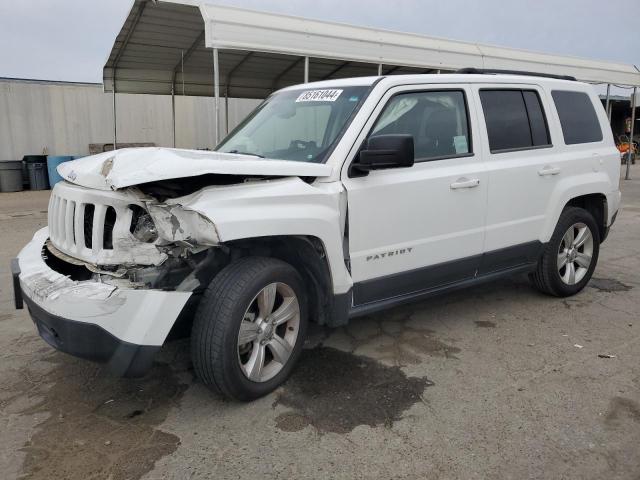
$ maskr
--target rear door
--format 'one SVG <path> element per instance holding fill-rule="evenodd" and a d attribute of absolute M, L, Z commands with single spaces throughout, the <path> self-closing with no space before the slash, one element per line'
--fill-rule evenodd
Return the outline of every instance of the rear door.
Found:
<path fill-rule="evenodd" d="M 471 278 L 475 275 L 483 249 L 487 177 L 480 153 L 478 132 L 475 126 L 476 106 L 467 85 L 413 86 L 390 89 L 378 105 L 354 146 L 351 157 L 355 157 L 360 146 L 369 136 L 389 134 L 412 134 L 415 142 L 415 163 L 413 167 L 372 171 L 365 177 L 349 177 L 347 161 L 342 173 L 348 200 L 348 235 L 352 277 L 354 281 L 354 303 L 358 305 L 415 294 L 444 285 Z"/>
<path fill-rule="evenodd" d="M 486 153 L 486 166 L 488 173 L 488 192 L 485 249 L 479 275 L 490 273 L 533 262 L 541 250 L 540 235 L 544 225 L 551 196 L 561 175 L 563 166 L 554 151 L 548 114 L 549 110 L 549 101 L 544 89 L 537 85 L 475 85 L 474 90 L 481 109 L 480 122 L 486 133 L 482 137 Z"/>

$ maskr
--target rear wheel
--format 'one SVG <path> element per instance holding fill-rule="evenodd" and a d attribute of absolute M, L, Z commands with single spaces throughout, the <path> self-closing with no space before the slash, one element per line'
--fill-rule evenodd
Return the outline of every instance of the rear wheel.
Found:
<path fill-rule="evenodd" d="M 288 378 L 300 354 L 306 331 L 305 292 L 301 277 L 293 267 L 286 263 L 276 259 L 258 257 L 248 257 L 233 263 L 223 269 L 213 280 L 207 289 L 196 314 L 191 339 L 193 364 L 197 375 L 209 388 L 228 397 L 240 400 L 251 400 L 269 393 Z"/>
<path fill-rule="evenodd" d="M 596 266 L 599 253 L 600 240 L 598 227 L 592 215 L 584 209 L 574 207 L 570 207 L 565 209 L 561 215 L 555 230 L 534 272 L 530 274 L 530 279 L 535 288 L 545 293 L 556 296 L 564 297 L 576 294 L 584 288 L 590 279 Z"/>

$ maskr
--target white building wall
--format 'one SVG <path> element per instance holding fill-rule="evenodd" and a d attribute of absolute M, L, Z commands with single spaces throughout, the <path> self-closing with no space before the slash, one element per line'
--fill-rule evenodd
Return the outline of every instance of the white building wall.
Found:
<path fill-rule="evenodd" d="M 103 93 L 101 85 L 72 84 L 2 80 L 0 84 L 0 161 L 20 159 L 27 154 L 76 155 L 89 154 L 89 143 L 113 143 L 113 114 L 111 93 Z M 152 142 L 159 146 L 172 147 L 171 96 L 118 94 L 116 99 L 118 143 Z M 176 146 L 183 148 L 214 148 L 214 103 L 211 97 L 186 97 L 176 96 Z M 230 129 L 241 121 L 260 101 L 246 99 L 229 99 L 229 123 Z M 224 100 L 221 100 L 221 128 L 224 133 Z"/>
<path fill-rule="evenodd" d="M 181 148 L 196 148 L 201 149 L 214 147 L 215 111 L 215 103 L 213 97 L 176 96 L 176 147 Z M 229 129 L 231 130 L 247 116 L 261 101 L 252 99 L 233 99 L 229 100 Z M 224 99 L 220 99 L 221 135 L 225 136 L 225 116 Z"/>

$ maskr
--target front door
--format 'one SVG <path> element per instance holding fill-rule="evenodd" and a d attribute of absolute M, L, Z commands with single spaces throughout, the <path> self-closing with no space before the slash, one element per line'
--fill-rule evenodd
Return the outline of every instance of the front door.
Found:
<path fill-rule="evenodd" d="M 354 289 L 355 306 L 411 295 L 474 277 L 483 251 L 487 179 L 476 130 L 473 126 L 478 111 L 466 85 L 429 86 L 422 87 L 411 86 L 393 89 L 387 93 L 366 125 L 358 145 L 371 136 L 389 134 L 410 134 L 414 137 L 415 163 L 412 167 L 372 171 L 365 177 L 349 178 L 347 167 L 343 171 L 343 182 L 347 191 L 349 252 Z"/>

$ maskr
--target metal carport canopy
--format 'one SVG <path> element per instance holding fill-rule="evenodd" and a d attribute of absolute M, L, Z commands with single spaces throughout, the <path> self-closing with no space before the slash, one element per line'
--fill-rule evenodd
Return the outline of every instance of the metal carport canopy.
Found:
<path fill-rule="evenodd" d="M 586 82 L 640 86 L 640 71 L 633 65 L 574 58 L 389 31 L 209 4 L 196 0 L 134 0 L 131 10 L 115 42 L 103 72 L 104 90 L 113 92 L 114 132 L 113 146 L 117 145 L 116 110 L 116 92 L 181 95 L 215 96 L 215 143 L 221 136 L 219 97 L 264 98 L 274 91 L 285 86 L 310 81 L 360 76 L 412 73 L 442 73 L 466 67 L 531 71 L 551 74 L 570 75 Z M 173 102 L 173 142 L 175 146 L 175 102 Z"/>
<path fill-rule="evenodd" d="M 346 60 L 387 65 L 399 65 L 430 69 L 453 70 L 466 67 L 521 70 L 573 76 L 582 81 L 636 85 L 640 85 L 640 70 L 630 65 L 553 55 L 493 46 L 369 28 L 235 8 L 201 4 L 200 8 L 206 25 L 206 45 L 211 48 L 224 48 L 254 51 L 269 51 L 293 55 Z"/>
<path fill-rule="evenodd" d="M 640 86 L 640 71 L 632 65 L 553 55 L 335 23 L 203 3 L 195 0 L 135 0 L 104 68 L 105 91 L 112 91 L 115 76 L 117 92 L 125 93 L 184 94 L 214 96 L 213 54 L 211 49 L 219 49 L 219 74 L 221 94 L 233 97 L 263 98 L 276 89 L 304 81 L 304 57 L 310 57 L 308 74 L 310 81 L 323 79 L 376 74 L 380 63 L 384 74 L 448 71 L 469 67 L 523 70 L 574 76 L 581 81 Z"/>

